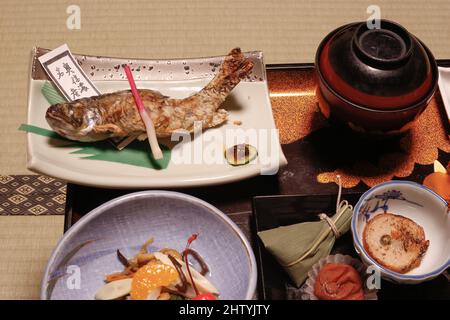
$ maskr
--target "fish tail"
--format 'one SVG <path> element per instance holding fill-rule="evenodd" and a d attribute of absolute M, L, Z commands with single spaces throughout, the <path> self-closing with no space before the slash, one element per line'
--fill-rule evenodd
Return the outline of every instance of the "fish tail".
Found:
<path fill-rule="evenodd" d="M 225 58 L 223 63 L 218 73 L 215 77 L 204 89 L 207 90 L 211 90 L 225 94 L 228 94 L 239 82 L 250 74 L 252 70 L 253 66 L 253 62 L 249 59 L 245 57 L 240 48 L 233 48 Z"/>

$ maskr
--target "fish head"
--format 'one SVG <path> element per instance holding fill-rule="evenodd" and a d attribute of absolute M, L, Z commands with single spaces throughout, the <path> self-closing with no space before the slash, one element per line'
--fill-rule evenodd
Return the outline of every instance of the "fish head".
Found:
<path fill-rule="evenodd" d="M 60 135 L 71 140 L 82 141 L 93 141 L 100 140 L 101 137 L 97 137 L 93 129 L 96 125 L 100 117 L 94 109 L 87 108 L 83 103 L 75 103 L 66 103 L 54 104 L 47 109 L 46 115 L 46 119 L 51 128 Z"/>

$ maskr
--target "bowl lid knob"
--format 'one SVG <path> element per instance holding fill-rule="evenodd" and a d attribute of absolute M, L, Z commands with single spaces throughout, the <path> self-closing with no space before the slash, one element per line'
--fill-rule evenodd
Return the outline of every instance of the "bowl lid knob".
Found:
<path fill-rule="evenodd" d="M 399 25 L 383 19 L 380 23 L 380 28 L 368 28 L 367 23 L 362 23 L 354 33 L 352 41 L 354 50 L 358 57 L 367 64 L 377 68 L 388 69 L 398 66 L 406 62 L 412 53 L 412 40 L 409 32 Z"/>

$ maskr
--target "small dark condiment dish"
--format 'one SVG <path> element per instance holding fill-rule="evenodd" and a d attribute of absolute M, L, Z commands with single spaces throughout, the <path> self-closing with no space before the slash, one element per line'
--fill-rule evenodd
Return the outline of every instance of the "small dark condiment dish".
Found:
<path fill-rule="evenodd" d="M 321 111 L 326 117 L 346 125 L 358 132 L 378 135 L 395 134 L 405 132 L 424 110 L 432 98 L 436 90 L 438 81 L 438 71 L 436 62 L 430 50 L 418 39 L 401 26 L 391 21 L 381 20 L 379 29 L 368 29 L 366 22 L 353 23 L 338 28 L 325 37 L 318 48 L 315 60 L 318 83 L 317 94 Z"/>

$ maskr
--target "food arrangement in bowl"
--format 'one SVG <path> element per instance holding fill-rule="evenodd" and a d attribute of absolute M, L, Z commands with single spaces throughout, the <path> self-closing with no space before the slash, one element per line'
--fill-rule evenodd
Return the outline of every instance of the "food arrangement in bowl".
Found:
<path fill-rule="evenodd" d="M 256 287 L 256 263 L 250 244 L 239 228 L 221 211 L 200 199 L 181 193 L 166 191 L 144 191 L 129 194 L 110 201 L 91 211 L 66 232 L 56 247 L 47 265 L 41 289 L 41 298 L 54 300 L 67 299 L 107 300 L 120 299 L 143 300 L 208 300 L 253 299 Z M 70 271 L 75 266 L 82 276 L 79 290 L 73 290 L 66 285 L 70 282 Z"/>

